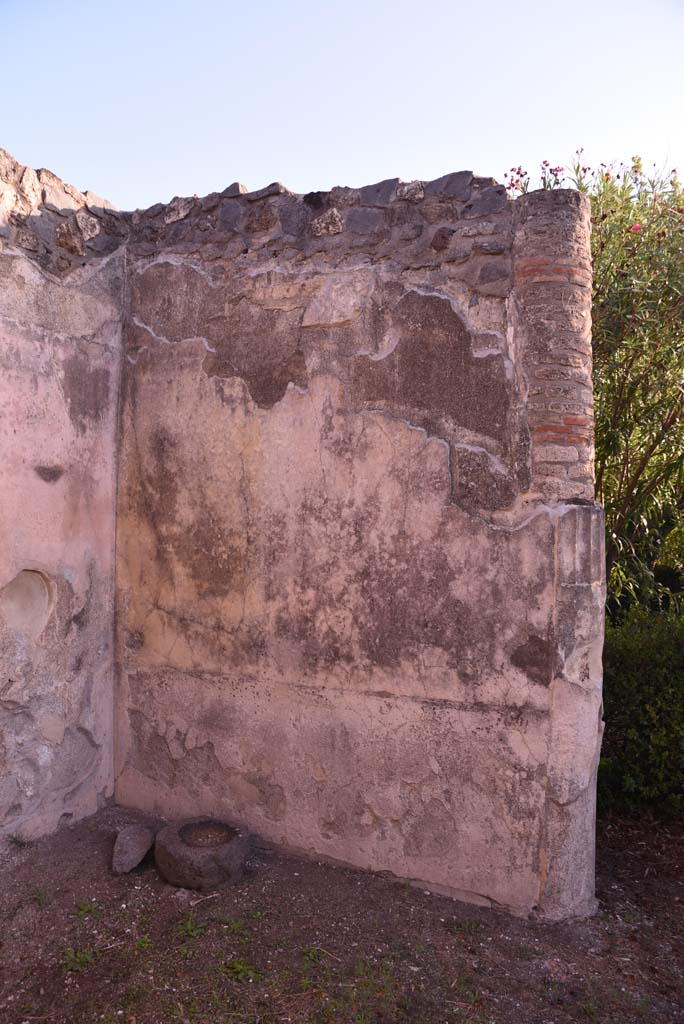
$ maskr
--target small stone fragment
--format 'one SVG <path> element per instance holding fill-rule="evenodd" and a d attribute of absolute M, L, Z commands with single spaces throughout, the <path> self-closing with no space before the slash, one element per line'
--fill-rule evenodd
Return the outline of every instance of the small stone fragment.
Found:
<path fill-rule="evenodd" d="M 98 219 L 83 209 L 79 209 L 74 216 L 75 220 L 78 225 L 82 236 L 85 241 L 89 241 L 96 237 L 100 232 L 101 228 Z"/>
<path fill-rule="evenodd" d="M 248 190 L 246 186 L 240 182 L 235 181 L 220 193 L 222 197 L 235 197 L 247 194 Z"/>
<path fill-rule="evenodd" d="M 425 194 L 423 182 L 418 180 L 409 182 L 400 182 L 397 187 L 396 196 L 397 200 L 405 200 L 415 202 L 422 200 Z"/>
<path fill-rule="evenodd" d="M 274 195 L 288 195 L 292 193 L 281 182 L 274 182 L 258 190 L 246 194 L 246 198 L 251 202 Z"/>
<path fill-rule="evenodd" d="M 85 250 L 83 237 L 81 233 L 80 227 L 73 214 L 68 220 L 58 226 L 57 231 L 57 243 L 63 248 L 73 255 L 83 255 Z"/>
<path fill-rule="evenodd" d="M 446 227 L 440 227 L 435 232 L 431 241 L 431 247 L 438 251 L 444 250 L 448 247 L 452 237 L 455 233 L 453 229 Z"/>
<path fill-rule="evenodd" d="M 165 224 L 170 224 L 185 218 L 191 211 L 195 203 L 195 197 L 174 197 L 167 207 L 163 218 Z"/>
<path fill-rule="evenodd" d="M 115 841 L 112 859 L 112 872 L 117 875 L 129 872 L 139 865 L 154 843 L 155 834 L 149 827 L 141 825 L 130 825 L 120 830 Z"/>
<path fill-rule="evenodd" d="M 316 237 L 338 234 L 342 232 L 343 228 L 343 224 L 342 219 L 337 209 L 333 207 L 325 213 L 313 221 L 311 225 L 311 233 Z"/>

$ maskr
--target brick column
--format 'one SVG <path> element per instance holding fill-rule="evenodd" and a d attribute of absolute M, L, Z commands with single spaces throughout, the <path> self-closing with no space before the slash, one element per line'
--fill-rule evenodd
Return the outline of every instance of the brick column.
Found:
<path fill-rule="evenodd" d="M 513 291 L 510 313 L 513 350 L 521 380 L 531 444 L 531 478 L 529 499 L 558 503 L 553 631 L 555 642 L 554 669 L 550 692 L 545 821 L 539 853 L 539 914 L 550 920 L 594 912 L 594 869 L 595 784 L 601 739 L 601 658 L 605 593 L 602 509 L 593 502 L 594 417 L 592 400 L 590 212 L 588 199 L 574 190 L 536 191 L 514 202 Z"/>
<path fill-rule="evenodd" d="M 573 190 L 543 190 L 524 195 L 514 202 L 513 287 L 511 317 L 514 345 L 524 381 L 531 443 L 532 493 L 546 500 L 593 499 L 593 411 L 591 369 L 591 299 L 590 212 L 588 198 Z"/>

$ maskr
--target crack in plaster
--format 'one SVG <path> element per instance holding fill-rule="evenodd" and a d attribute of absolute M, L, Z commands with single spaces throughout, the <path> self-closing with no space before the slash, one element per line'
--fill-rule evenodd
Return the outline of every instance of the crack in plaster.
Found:
<path fill-rule="evenodd" d="M 211 353 L 216 353 L 217 349 L 211 346 L 206 338 L 199 336 L 183 338 L 178 341 L 173 341 L 163 336 L 156 333 L 150 326 L 145 323 L 136 315 L 132 314 L 130 318 L 133 323 L 151 336 L 156 341 L 162 344 L 168 345 L 187 344 L 201 342 L 204 348 Z M 138 354 L 143 350 L 141 349 Z"/>

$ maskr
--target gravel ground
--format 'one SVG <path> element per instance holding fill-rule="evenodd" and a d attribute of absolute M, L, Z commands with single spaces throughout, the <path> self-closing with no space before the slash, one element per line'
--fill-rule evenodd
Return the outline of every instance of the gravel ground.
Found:
<path fill-rule="evenodd" d="M 284 1022 L 391 1024 L 408 1021 L 426 1024 L 565 1024 L 569 1022 L 684 1022 L 684 826 L 609 819 L 599 823 L 599 915 L 592 920 L 545 926 L 457 903 L 388 878 L 259 848 L 242 883 L 209 895 L 174 888 L 162 882 L 148 858 L 133 874 L 115 877 L 108 870 L 117 827 L 144 817 L 109 806 L 93 817 L 28 846 L 15 839 L 1 842 L 0 1024 L 44 1021 L 48 1024 L 166 1024 L 171 1021 L 210 1024 L 280 1024 Z"/>

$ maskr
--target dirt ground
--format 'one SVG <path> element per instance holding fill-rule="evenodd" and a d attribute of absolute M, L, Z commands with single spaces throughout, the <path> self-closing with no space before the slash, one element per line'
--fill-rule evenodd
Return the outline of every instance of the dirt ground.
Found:
<path fill-rule="evenodd" d="M 280 1024 L 286 1022 L 381 1024 L 537 1024 L 593 1021 L 614 1024 L 684 1021 L 684 827 L 606 820 L 599 825 L 598 917 L 556 926 L 524 921 L 431 895 L 392 879 L 258 849 L 243 882 L 211 895 L 175 889 L 162 882 L 149 860 L 130 875 L 115 877 L 108 871 L 116 828 L 140 817 L 108 807 L 94 817 L 26 846 L 16 839 L 5 842 L 0 862 L 0 1023 L 105 1024 Z"/>

